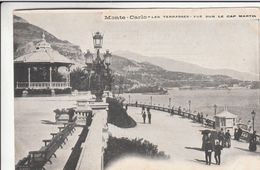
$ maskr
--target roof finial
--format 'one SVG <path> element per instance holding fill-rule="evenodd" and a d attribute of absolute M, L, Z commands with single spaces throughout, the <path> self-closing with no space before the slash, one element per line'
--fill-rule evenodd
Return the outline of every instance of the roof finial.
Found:
<path fill-rule="evenodd" d="M 42 39 L 44 40 L 45 39 L 45 35 L 43 30 L 42 35 Z"/>

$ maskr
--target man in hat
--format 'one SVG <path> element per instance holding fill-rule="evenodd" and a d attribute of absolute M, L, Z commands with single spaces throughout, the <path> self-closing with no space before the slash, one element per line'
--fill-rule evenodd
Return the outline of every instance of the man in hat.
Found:
<path fill-rule="evenodd" d="M 213 149 L 213 147 L 209 138 L 206 140 L 205 147 L 205 155 L 206 163 L 207 165 L 211 165 L 211 156 Z"/>
<path fill-rule="evenodd" d="M 225 141 L 224 143 L 225 135 L 223 129 L 223 128 L 220 129 L 222 130 L 218 132 L 218 139 L 222 146 L 223 148 L 225 143 Z"/>
<path fill-rule="evenodd" d="M 146 118 L 146 116 L 145 109 L 142 114 L 143 120 L 144 125 L 145 124 Z"/>
<path fill-rule="evenodd" d="M 151 123 L 151 115 L 150 108 L 147 108 L 148 121 L 150 125 Z"/>
<path fill-rule="evenodd" d="M 227 132 L 225 134 L 225 146 L 229 148 L 231 147 L 231 135 L 229 130 L 227 130 Z"/>

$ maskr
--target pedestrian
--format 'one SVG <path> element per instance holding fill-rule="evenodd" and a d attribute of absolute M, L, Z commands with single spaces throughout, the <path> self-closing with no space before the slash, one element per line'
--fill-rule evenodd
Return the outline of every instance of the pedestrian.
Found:
<path fill-rule="evenodd" d="M 197 116 L 197 120 L 200 124 L 200 113 L 198 112 Z"/>
<path fill-rule="evenodd" d="M 209 138 L 207 133 L 203 133 L 202 140 L 202 148 L 201 148 L 204 152 L 205 150 L 205 146 L 206 142 Z"/>
<path fill-rule="evenodd" d="M 146 118 L 146 116 L 145 109 L 142 114 L 143 120 L 144 125 L 145 124 Z"/>
<path fill-rule="evenodd" d="M 211 165 L 211 157 L 213 149 L 213 147 L 209 138 L 206 140 L 205 147 L 205 155 L 206 163 L 207 165 Z"/>
<path fill-rule="evenodd" d="M 243 131 L 239 125 L 237 135 L 237 140 L 239 141 L 241 136 L 243 132 Z"/>
<path fill-rule="evenodd" d="M 220 145 L 219 141 L 216 141 L 215 150 L 214 149 L 215 153 L 214 155 L 217 166 L 218 165 L 220 165 L 221 159 L 221 150 L 224 148 Z"/>
<path fill-rule="evenodd" d="M 151 124 L 151 114 L 150 109 L 147 108 L 147 111 L 149 124 Z"/>
<path fill-rule="evenodd" d="M 223 129 L 223 128 L 220 129 L 222 130 L 218 132 L 218 137 L 219 143 L 220 143 L 223 148 L 225 143 L 225 141 L 224 143 L 225 135 Z"/>
<path fill-rule="evenodd" d="M 238 132 L 237 128 L 235 128 L 234 133 L 234 140 L 238 140 Z"/>
<path fill-rule="evenodd" d="M 125 105 L 125 109 L 127 112 L 128 106 L 128 104 Z"/>
<path fill-rule="evenodd" d="M 174 114 L 174 105 L 171 110 L 171 116 L 175 115 Z"/>
<path fill-rule="evenodd" d="M 256 132 L 255 130 L 251 136 L 250 135 L 249 146 L 249 150 L 253 152 L 257 150 L 256 141 Z"/>
<path fill-rule="evenodd" d="M 231 147 L 231 135 L 229 130 L 227 130 L 227 132 L 225 134 L 225 146 L 229 148 Z"/>
<path fill-rule="evenodd" d="M 182 115 L 181 114 L 182 111 L 180 106 L 179 105 L 178 111 L 178 115 Z"/>
<path fill-rule="evenodd" d="M 203 123 L 203 113 L 201 111 L 200 117 L 201 123 L 203 126 L 204 121 Z"/>
<path fill-rule="evenodd" d="M 137 108 L 138 103 L 137 100 L 135 103 L 135 104 Z"/>

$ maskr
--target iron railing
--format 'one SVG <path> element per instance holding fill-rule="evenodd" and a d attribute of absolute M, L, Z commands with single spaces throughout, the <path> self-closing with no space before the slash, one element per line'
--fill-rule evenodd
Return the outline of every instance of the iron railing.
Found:
<path fill-rule="evenodd" d="M 207 118 L 204 117 L 201 122 L 200 121 L 195 114 L 184 111 L 178 112 L 178 110 L 176 109 L 168 108 L 154 105 L 150 105 L 134 103 L 124 103 L 124 105 L 126 105 L 134 107 L 149 108 L 155 110 L 171 113 L 190 119 L 198 123 L 199 123 L 203 122 L 203 124 L 211 128 L 215 129 L 215 121 L 211 119 Z M 241 139 L 247 141 L 248 143 L 250 139 L 252 134 L 248 131 L 244 129 L 242 129 L 242 134 L 240 138 Z M 256 141 L 259 146 L 260 144 L 260 136 L 258 133 L 256 136 Z"/>

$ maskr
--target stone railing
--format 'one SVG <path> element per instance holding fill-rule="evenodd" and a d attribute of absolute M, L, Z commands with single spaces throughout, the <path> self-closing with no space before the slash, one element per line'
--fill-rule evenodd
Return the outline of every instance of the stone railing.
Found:
<path fill-rule="evenodd" d="M 31 83 L 27 82 L 16 82 L 16 89 L 44 89 L 52 88 L 57 89 L 61 89 L 70 88 L 70 83 L 68 82 L 29 82 Z"/>

